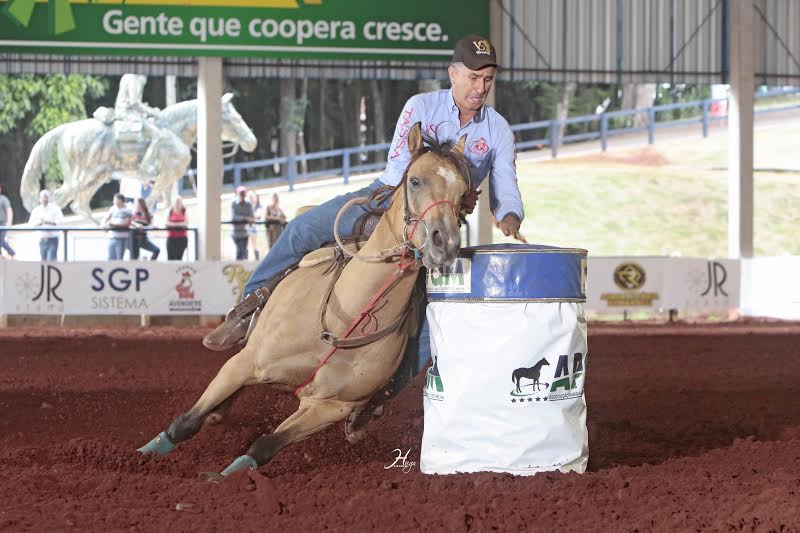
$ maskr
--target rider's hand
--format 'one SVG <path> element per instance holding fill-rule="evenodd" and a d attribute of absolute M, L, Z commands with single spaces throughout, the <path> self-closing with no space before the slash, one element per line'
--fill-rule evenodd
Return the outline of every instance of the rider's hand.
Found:
<path fill-rule="evenodd" d="M 497 227 L 502 231 L 505 236 L 510 236 L 519 241 L 527 244 L 527 240 L 519 233 L 520 225 L 520 219 L 513 213 L 509 213 L 504 216 L 502 220 L 497 223 Z"/>
<path fill-rule="evenodd" d="M 476 206 L 478 198 L 482 191 L 479 187 L 478 189 L 468 191 L 463 195 L 461 203 L 461 212 L 465 214 L 471 214 L 474 210 Z"/>

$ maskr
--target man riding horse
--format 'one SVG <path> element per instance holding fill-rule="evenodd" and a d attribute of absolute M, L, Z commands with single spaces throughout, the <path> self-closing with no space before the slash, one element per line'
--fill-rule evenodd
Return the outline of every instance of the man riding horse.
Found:
<path fill-rule="evenodd" d="M 334 221 L 343 205 L 354 198 L 370 196 L 381 187 L 397 187 L 412 157 L 407 148 L 409 133 L 413 124 L 421 122 L 423 132 L 440 140 L 454 142 L 465 134 L 469 138 L 463 153 L 469 164 L 470 180 L 474 188 L 466 193 L 462 203 L 462 214 L 470 214 L 475 207 L 480 190 L 477 186 L 490 174 L 491 185 L 490 206 L 503 233 L 521 240 L 519 229 L 524 213 L 516 177 L 514 136 L 506 120 L 493 108 L 483 105 L 496 75 L 497 61 L 495 48 L 487 38 L 477 35 L 468 35 L 456 44 L 448 71 L 452 89 L 418 94 L 409 99 L 400 115 L 389 152 L 387 166 L 380 178 L 361 190 L 341 195 L 306 212 L 289 222 L 281 236 L 252 274 L 243 292 L 243 301 L 229 312 L 224 323 L 204 338 L 204 346 L 214 350 L 224 350 L 247 340 L 260 312 L 280 279 L 307 253 L 334 239 Z M 392 395 L 427 363 L 431 355 L 426 321 L 420 332 L 417 348 L 411 341 L 403 368 L 404 378 L 396 377 Z M 349 234 L 358 218 L 369 210 L 369 206 L 361 204 L 342 213 L 338 229 L 342 235 Z M 355 432 L 357 424 L 351 419 L 350 429 Z"/>

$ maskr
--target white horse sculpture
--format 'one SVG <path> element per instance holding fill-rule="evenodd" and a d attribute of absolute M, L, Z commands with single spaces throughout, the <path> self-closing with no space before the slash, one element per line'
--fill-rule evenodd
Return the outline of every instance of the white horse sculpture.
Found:
<path fill-rule="evenodd" d="M 157 113 L 152 123 L 158 130 L 159 136 L 153 146 L 155 167 L 149 175 L 140 172 L 141 162 L 150 141 L 144 139 L 130 143 L 121 142 L 115 138 L 112 125 L 93 118 L 63 124 L 46 133 L 34 145 L 23 173 L 20 190 L 24 205 L 30 211 L 37 205 L 41 176 L 45 171 L 55 149 L 65 181 L 54 193 L 54 202 L 62 208 L 71 205 L 73 211 L 96 223 L 91 213 L 90 201 L 98 189 L 116 173 L 127 173 L 141 180 L 154 179 L 155 183 L 149 198 L 151 203 L 163 195 L 169 198 L 172 185 L 183 176 L 191 160 L 191 147 L 197 138 L 197 100 L 189 100 L 169 106 Z M 222 140 L 235 143 L 248 152 L 252 152 L 257 144 L 255 136 L 231 103 L 232 93 L 222 96 Z"/>

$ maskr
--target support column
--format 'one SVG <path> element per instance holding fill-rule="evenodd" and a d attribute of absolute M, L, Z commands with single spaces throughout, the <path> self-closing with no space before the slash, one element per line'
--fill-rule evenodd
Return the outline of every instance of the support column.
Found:
<path fill-rule="evenodd" d="M 221 136 L 222 58 L 199 58 L 198 83 L 197 87 L 198 109 L 197 166 L 197 194 L 199 238 L 198 259 L 203 260 L 219 260 L 221 256 L 221 207 L 220 203 L 223 171 Z"/>
<path fill-rule="evenodd" d="M 754 76 L 755 55 L 754 50 L 754 9 L 751 2 L 741 1 L 727 2 L 730 10 L 729 39 L 730 53 L 730 92 L 728 108 L 728 252 L 729 258 L 748 258 L 753 256 L 753 237 L 754 203 L 753 170 Z"/>

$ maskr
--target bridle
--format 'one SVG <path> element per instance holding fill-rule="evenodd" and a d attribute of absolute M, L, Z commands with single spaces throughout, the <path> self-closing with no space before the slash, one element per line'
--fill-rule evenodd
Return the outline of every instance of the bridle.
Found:
<path fill-rule="evenodd" d="M 352 199 L 342 206 L 334 222 L 334 236 L 339 247 L 343 253 L 350 256 L 366 262 L 386 262 L 404 259 L 408 252 L 414 255 L 415 262 L 420 261 L 422 251 L 429 241 L 429 232 L 424 218 L 430 210 L 439 205 L 449 205 L 460 224 L 460 218 L 456 205 L 447 199 L 435 201 L 429 205 L 417 216 L 411 213 L 408 188 L 409 184 L 408 171 L 419 158 L 431 151 L 428 147 L 424 147 L 416 153 L 406 168 L 397 186 L 393 188 L 381 188 L 377 190 L 368 198 L 356 198 Z M 401 234 L 402 241 L 393 247 L 379 251 L 376 255 L 364 256 L 356 252 L 352 252 L 345 247 L 340 237 L 338 229 L 342 214 L 353 205 L 373 205 L 380 206 L 398 187 L 403 187 L 403 220 L 404 224 Z M 421 224 L 425 231 L 425 237 L 419 246 L 415 246 L 412 239 L 417 228 Z M 464 168 L 459 169 L 459 175 L 467 182 L 468 190 L 471 190 L 471 174 L 464 164 Z"/>

